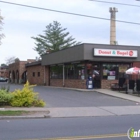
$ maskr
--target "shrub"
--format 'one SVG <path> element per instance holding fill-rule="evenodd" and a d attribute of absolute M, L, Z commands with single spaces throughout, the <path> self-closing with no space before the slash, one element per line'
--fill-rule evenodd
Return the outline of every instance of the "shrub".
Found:
<path fill-rule="evenodd" d="M 40 107 L 44 107 L 45 106 L 45 102 L 44 101 L 40 99 L 36 99 L 35 101 L 34 99 L 33 106 Z"/>
<path fill-rule="evenodd" d="M 8 91 L 7 93 L 7 90 L 0 89 L 0 105 L 9 105 L 11 100 L 12 100 L 12 93 L 11 95 Z"/>
<path fill-rule="evenodd" d="M 38 106 L 45 106 L 45 102 L 43 100 L 39 100 L 38 97 L 38 93 L 34 92 L 33 89 L 34 85 L 29 85 L 29 82 L 27 81 L 23 88 L 24 89 L 19 90 L 21 89 L 16 90 L 13 92 L 12 93 L 13 97 L 10 103 L 12 105 L 10 106 L 19 107 L 23 107 Z"/>

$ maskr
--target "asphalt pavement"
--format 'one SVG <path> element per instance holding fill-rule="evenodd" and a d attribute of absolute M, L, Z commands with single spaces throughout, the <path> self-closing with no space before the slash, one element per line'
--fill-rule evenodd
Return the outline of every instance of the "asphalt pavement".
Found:
<path fill-rule="evenodd" d="M 93 140 L 97 140 L 97 136 L 99 140 L 117 140 L 128 140 L 127 133 L 128 129 L 132 126 L 136 132 L 140 129 L 140 120 L 139 122 L 140 115 L 128 115 L 126 116 L 116 116 L 98 117 L 94 117 L 62 118 L 41 119 L 28 119 L 0 120 L 0 132 L 0 140 L 89 140 L 87 139 Z M 134 138 L 134 140 L 137 139 L 138 138 Z"/>
<path fill-rule="evenodd" d="M 36 113 L 34 114 L 29 115 L 25 116 L 21 116 L 18 118 L 39 118 L 60 117 L 84 117 L 91 116 L 89 117 L 102 116 L 112 116 L 131 115 L 140 114 L 140 97 L 132 95 L 109 90 L 105 89 L 95 89 L 91 90 L 83 89 L 58 88 L 55 87 L 37 86 L 34 89 L 34 91 L 39 93 L 39 97 L 43 99 L 47 104 L 44 108 L 33 108 L 35 107 L 29 108 L 0 108 L 2 110 L 26 110 L 35 111 L 36 109 Z M 10 84 L 5 83 L 5 86 L 10 86 L 10 91 L 12 91 L 16 89 L 20 89 L 24 86 L 22 85 Z M 13 117 L 5 116 L 4 117 L 0 117 L 1 119 L 6 118 L 17 118 L 17 116 Z"/>

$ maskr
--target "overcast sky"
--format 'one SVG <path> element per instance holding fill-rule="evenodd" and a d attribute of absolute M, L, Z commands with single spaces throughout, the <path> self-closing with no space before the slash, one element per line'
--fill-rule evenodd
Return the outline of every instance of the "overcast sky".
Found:
<path fill-rule="evenodd" d="M 21 60 L 34 59 L 38 54 L 32 49 L 35 47 L 34 40 L 30 37 L 35 37 L 39 34 L 43 34 L 43 29 L 44 31 L 47 24 L 54 22 L 52 21 L 57 21 L 61 23 L 62 27 L 66 28 L 75 39 L 83 43 L 87 43 L 110 44 L 110 21 L 84 17 L 70 15 L 48 11 L 41 10 L 12 5 L 3 3 L 0 2 L 1 15 L 4 17 L 3 23 L 4 22 L 2 33 L 4 33 L 6 38 L 2 39 L 2 44 L 0 47 L 0 63 L 6 63 L 6 58 L 14 56 Z M 33 6 L 56 10 L 76 13 L 93 16 L 97 17 L 110 18 L 109 7 L 114 7 L 118 8 L 118 12 L 116 15 L 116 20 L 121 20 L 135 22 L 140 23 L 140 7 L 131 7 L 119 5 L 111 4 L 100 3 L 87 0 L 4 0 L 4 1 Z M 140 46 L 140 25 L 136 25 L 116 22 L 116 39 L 119 45 L 135 45 Z M 133 0 L 103 0 L 108 1 L 124 3 L 138 5 L 140 5 L 140 2 Z"/>

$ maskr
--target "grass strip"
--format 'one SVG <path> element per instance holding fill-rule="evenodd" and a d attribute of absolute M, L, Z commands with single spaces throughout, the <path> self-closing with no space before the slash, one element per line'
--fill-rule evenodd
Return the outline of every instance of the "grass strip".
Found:
<path fill-rule="evenodd" d="M 8 110 L 2 111 L 4 110 L 0 111 L 0 116 L 18 116 L 25 115 L 30 113 L 30 111 L 23 111 L 19 110 L 15 111 Z"/>

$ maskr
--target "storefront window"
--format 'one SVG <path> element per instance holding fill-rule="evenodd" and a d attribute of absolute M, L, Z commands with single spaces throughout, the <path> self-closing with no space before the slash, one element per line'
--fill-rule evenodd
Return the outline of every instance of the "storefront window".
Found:
<path fill-rule="evenodd" d="M 65 68 L 65 78 L 68 79 L 85 79 L 85 68 L 84 64 L 69 64 L 71 65 L 66 65 Z"/>
<path fill-rule="evenodd" d="M 87 75 L 89 76 L 95 74 L 97 78 L 98 77 L 100 76 L 100 64 L 94 64 L 90 63 L 86 65 L 87 67 Z"/>
<path fill-rule="evenodd" d="M 83 79 L 81 80 L 85 79 L 85 68 L 84 64 L 66 64 L 64 70 L 65 70 L 64 75 L 65 73 L 65 79 Z M 63 77 L 63 67 L 62 65 L 60 66 L 51 66 L 50 70 L 51 72 L 51 78 L 54 79 L 62 79 Z"/>
<path fill-rule="evenodd" d="M 105 63 L 107 64 L 103 64 L 103 79 L 111 80 L 115 80 L 119 78 L 124 76 L 125 72 L 130 66 L 129 64 L 111 64 L 107 63 L 109 64 Z"/>
<path fill-rule="evenodd" d="M 65 67 L 65 78 L 68 79 L 74 79 L 75 75 L 75 66 L 71 64 L 67 65 Z"/>
<path fill-rule="evenodd" d="M 129 67 L 130 69 L 130 64 L 120 64 L 119 67 L 119 71 L 118 69 L 119 73 L 119 78 L 124 77 L 125 76 L 125 72 Z"/>
<path fill-rule="evenodd" d="M 78 79 L 80 79 L 84 80 L 85 78 L 85 65 L 83 64 L 79 64 L 78 66 L 77 64 L 78 75 Z"/>
<path fill-rule="evenodd" d="M 63 77 L 63 66 L 62 65 L 60 66 L 52 66 L 50 67 L 51 77 L 53 79 L 62 79 Z"/>
<path fill-rule="evenodd" d="M 112 80 L 118 79 L 117 78 L 118 65 L 114 64 L 103 64 L 103 79 Z"/>

